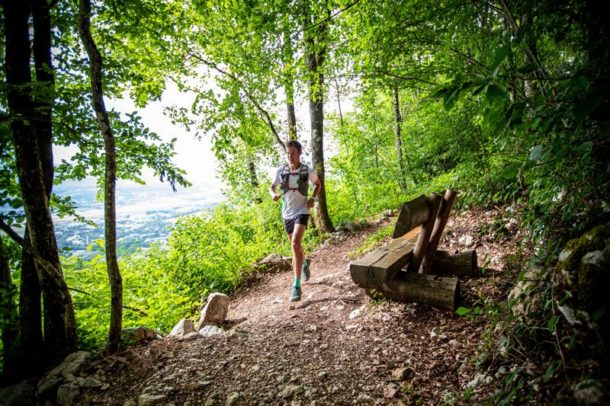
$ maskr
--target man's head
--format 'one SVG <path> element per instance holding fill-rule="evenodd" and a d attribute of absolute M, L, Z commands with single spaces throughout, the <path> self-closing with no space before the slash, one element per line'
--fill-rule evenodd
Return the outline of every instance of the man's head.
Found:
<path fill-rule="evenodd" d="M 302 146 L 299 142 L 295 140 L 290 140 L 286 145 L 286 151 L 287 161 L 293 166 L 298 166 L 300 163 L 300 158 L 302 151 Z"/>

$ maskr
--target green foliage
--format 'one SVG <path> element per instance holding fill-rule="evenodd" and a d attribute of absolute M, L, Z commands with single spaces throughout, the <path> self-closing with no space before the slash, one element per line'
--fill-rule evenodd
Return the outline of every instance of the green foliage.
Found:
<path fill-rule="evenodd" d="M 369 236 L 360 246 L 353 251 L 349 253 L 349 257 L 354 258 L 358 257 L 366 253 L 374 248 L 378 245 L 384 240 L 388 239 L 392 235 L 393 229 L 393 225 L 388 225 L 381 228 L 377 231 Z"/>
<path fill-rule="evenodd" d="M 154 245 L 144 251 L 122 258 L 119 264 L 123 280 L 124 294 L 124 327 L 148 326 L 166 334 L 182 318 L 197 317 L 197 310 L 209 293 L 216 291 L 231 293 L 249 271 L 255 261 L 273 252 L 290 255 L 290 245 L 283 228 L 279 204 L 266 199 L 263 203 L 251 206 L 231 206 L 224 204 L 215 207 L 211 212 L 182 218 L 177 221 L 166 244 Z M 104 345 L 109 321 L 110 292 L 107 280 L 105 260 L 102 253 L 86 262 L 75 257 L 64 258 L 63 263 L 68 284 L 72 289 L 79 331 L 83 347 L 92 348 Z M 310 250 L 324 237 L 311 230 L 306 233 L 304 244 L 306 250 Z M 103 247 L 103 241 L 98 241 L 99 247 Z"/>

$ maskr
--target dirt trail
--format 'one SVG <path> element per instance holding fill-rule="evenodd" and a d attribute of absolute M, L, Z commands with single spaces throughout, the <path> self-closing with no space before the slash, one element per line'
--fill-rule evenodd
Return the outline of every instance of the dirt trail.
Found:
<path fill-rule="evenodd" d="M 119 362 L 110 362 L 96 373 L 102 380 L 113 383 L 105 390 L 91 391 L 80 397 L 81 404 L 135 404 L 143 393 L 165 395 L 161 404 L 191 405 L 216 404 L 334 404 L 442 403 L 460 399 L 467 385 L 475 376 L 472 360 L 481 338 L 485 322 L 457 316 L 453 312 L 420 305 L 373 301 L 351 281 L 347 267 L 350 253 L 381 225 L 326 242 L 312 255 L 312 278 L 303 285 L 303 299 L 296 303 L 288 301 L 292 279 L 291 273 L 265 274 L 232 297 L 229 319 L 242 321 L 225 334 L 185 342 L 167 338 L 132 348 L 122 355 Z M 494 211 L 452 216 L 441 245 L 445 249 L 477 249 L 480 265 L 484 262 L 490 269 L 485 277 L 461 281 L 461 292 L 466 303 L 477 297 L 498 295 L 498 283 L 507 249 L 494 243 L 488 227 L 500 214 Z"/>

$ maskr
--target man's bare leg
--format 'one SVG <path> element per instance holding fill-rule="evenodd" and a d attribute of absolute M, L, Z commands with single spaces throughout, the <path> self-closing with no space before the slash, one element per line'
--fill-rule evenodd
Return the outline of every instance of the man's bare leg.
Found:
<path fill-rule="evenodd" d="M 304 252 L 302 246 L 302 240 L 307 226 L 300 224 L 295 224 L 293 234 L 290 234 L 292 252 L 293 256 L 292 261 L 293 272 L 296 279 L 300 281 L 301 277 L 302 267 L 304 259 Z"/>

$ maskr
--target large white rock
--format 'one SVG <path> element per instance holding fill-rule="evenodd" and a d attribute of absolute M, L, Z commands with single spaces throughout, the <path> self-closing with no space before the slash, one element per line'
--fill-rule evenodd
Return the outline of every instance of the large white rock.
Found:
<path fill-rule="evenodd" d="M 224 322 L 228 313 L 229 299 L 228 295 L 216 292 L 210 295 L 204 308 L 201 313 L 201 318 L 197 327 L 198 330 L 205 325 L 216 325 Z"/>
<path fill-rule="evenodd" d="M 194 323 L 189 319 L 182 319 L 176 324 L 170 333 L 169 336 L 183 336 L 190 333 L 195 332 Z"/>

